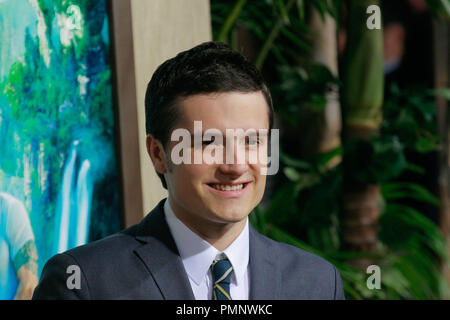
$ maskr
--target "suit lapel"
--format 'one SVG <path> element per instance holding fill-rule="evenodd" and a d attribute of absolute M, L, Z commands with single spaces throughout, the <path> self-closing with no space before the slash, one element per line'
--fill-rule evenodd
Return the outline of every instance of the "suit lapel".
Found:
<path fill-rule="evenodd" d="M 137 227 L 136 232 L 136 239 L 144 244 L 134 250 L 151 274 L 162 294 L 164 299 L 173 300 L 195 300 L 190 283 L 174 240 L 165 219 L 163 208 L 164 199 L 144 219 Z"/>
<path fill-rule="evenodd" d="M 155 281 L 162 294 L 164 299 L 171 300 L 195 300 L 187 274 L 185 270 L 175 242 L 165 219 L 163 207 L 165 200 L 162 200 L 137 226 L 135 235 L 137 240 L 143 244 L 134 251 L 140 258 Z M 272 250 L 271 245 L 266 239 L 250 226 L 249 260 L 250 266 L 250 289 L 249 298 L 252 300 L 274 300 L 279 299 L 281 280 L 281 276 L 276 264 L 277 259 L 276 251 Z"/>
<path fill-rule="evenodd" d="M 270 242 L 263 238 L 257 231 L 250 227 L 250 248 L 249 252 L 250 274 L 250 289 L 249 300 L 274 300 L 279 299 L 281 280 L 281 276 L 276 264 L 277 258 L 276 251 L 272 250 Z"/>

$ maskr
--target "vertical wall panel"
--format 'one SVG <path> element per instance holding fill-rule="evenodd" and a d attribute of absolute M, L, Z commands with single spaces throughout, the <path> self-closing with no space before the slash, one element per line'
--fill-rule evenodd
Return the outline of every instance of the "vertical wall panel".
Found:
<path fill-rule="evenodd" d="M 211 28 L 209 0 L 131 0 L 132 26 L 133 30 L 136 85 L 140 159 L 144 214 L 148 213 L 156 204 L 159 200 L 166 196 L 166 191 L 162 187 L 147 153 L 145 143 L 145 118 L 144 101 L 147 84 L 156 68 L 164 61 L 181 51 L 192 47 L 202 42 L 211 40 Z"/>

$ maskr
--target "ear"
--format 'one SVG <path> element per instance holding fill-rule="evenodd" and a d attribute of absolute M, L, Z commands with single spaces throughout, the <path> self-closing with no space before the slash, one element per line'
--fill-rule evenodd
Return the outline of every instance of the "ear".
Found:
<path fill-rule="evenodd" d="M 146 142 L 147 151 L 151 159 L 156 171 L 161 174 L 167 173 L 167 169 L 164 149 L 160 141 L 150 134 L 151 135 L 147 135 Z"/>

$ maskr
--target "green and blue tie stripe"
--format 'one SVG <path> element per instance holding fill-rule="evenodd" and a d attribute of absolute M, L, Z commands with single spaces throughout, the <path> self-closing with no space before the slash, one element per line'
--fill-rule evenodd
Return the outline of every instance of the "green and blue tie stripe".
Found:
<path fill-rule="evenodd" d="M 233 270 L 231 263 L 228 259 L 223 259 L 219 260 L 215 260 L 212 264 L 211 267 L 213 278 L 213 300 L 231 300 L 230 289 L 230 283 Z"/>

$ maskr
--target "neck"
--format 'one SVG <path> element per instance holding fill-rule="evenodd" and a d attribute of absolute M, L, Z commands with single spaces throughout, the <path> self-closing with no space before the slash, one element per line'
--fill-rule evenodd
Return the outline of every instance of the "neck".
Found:
<path fill-rule="evenodd" d="M 217 228 L 212 227 L 205 229 L 192 227 L 188 226 L 191 230 L 197 234 L 203 239 L 209 243 L 213 246 L 219 251 L 223 251 L 231 245 L 241 233 L 245 227 L 246 219 L 238 222 L 225 224 L 224 226 L 220 226 Z"/>
<path fill-rule="evenodd" d="M 169 203 L 174 213 L 179 220 L 193 232 L 213 246 L 219 251 L 223 251 L 232 244 L 237 237 L 241 234 L 247 222 L 247 218 L 234 222 L 216 222 L 193 214 L 187 213 L 169 200 Z"/>

